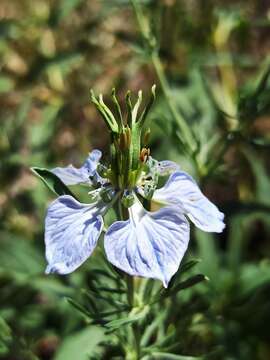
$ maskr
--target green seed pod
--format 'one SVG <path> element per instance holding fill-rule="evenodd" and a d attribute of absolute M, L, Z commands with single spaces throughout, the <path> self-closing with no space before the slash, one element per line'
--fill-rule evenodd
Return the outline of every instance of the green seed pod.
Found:
<path fill-rule="evenodd" d="M 132 193 L 129 191 L 125 191 L 121 200 L 122 204 L 127 208 L 131 207 L 134 203 L 135 199 L 133 193 Z"/>
<path fill-rule="evenodd" d="M 151 131 L 149 127 L 145 132 L 143 136 L 143 140 L 142 142 L 144 147 L 145 147 L 149 144 L 150 136 Z"/>

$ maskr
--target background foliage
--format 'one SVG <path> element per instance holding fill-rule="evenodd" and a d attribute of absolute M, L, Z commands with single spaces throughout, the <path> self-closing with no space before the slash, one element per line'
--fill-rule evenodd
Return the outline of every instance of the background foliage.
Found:
<path fill-rule="evenodd" d="M 48 359 L 62 360 L 109 359 L 124 359 L 113 331 L 103 331 L 93 314 L 102 314 L 108 307 L 105 301 L 115 275 L 119 293 L 112 298 L 121 305 L 121 282 L 112 269 L 106 269 L 101 246 L 82 268 L 70 276 L 44 276 L 45 263 L 43 238 L 45 210 L 53 196 L 30 172 L 29 166 L 51 167 L 73 163 L 79 166 L 87 152 L 96 147 L 108 155 L 108 140 L 104 124 L 88 99 L 90 88 L 108 95 L 114 85 L 121 99 L 128 89 L 148 92 L 153 83 L 157 83 L 157 99 L 152 115 L 150 146 L 154 158 L 175 160 L 200 181 L 204 191 L 226 214 L 226 231 L 219 237 L 193 230 L 186 263 L 192 259 L 202 259 L 189 273 L 189 277 L 200 271 L 210 279 L 153 305 L 142 326 L 148 330 L 142 340 L 149 350 L 147 359 L 187 359 L 202 355 L 209 359 L 266 360 L 270 358 L 269 333 L 270 311 L 270 215 L 270 182 L 269 177 L 270 113 L 269 48 L 270 7 L 268 1 L 176 0 L 137 1 L 139 24 L 130 2 L 123 0 L 11 0 L 2 0 L 0 11 L 0 219 L 0 358 L 9 360 Z M 183 143 L 182 117 L 187 121 L 196 151 L 191 154 Z M 113 322 L 115 318 L 108 315 L 112 328 L 131 325 Z M 186 272 L 180 270 L 180 277 L 187 278 Z M 89 309 L 82 317 L 83 304 Z M 102 286 L 98 296 L 96 292 L 98 285 Z M 81 289 L 85 289 L 92 294 L 88 296 Z"/>

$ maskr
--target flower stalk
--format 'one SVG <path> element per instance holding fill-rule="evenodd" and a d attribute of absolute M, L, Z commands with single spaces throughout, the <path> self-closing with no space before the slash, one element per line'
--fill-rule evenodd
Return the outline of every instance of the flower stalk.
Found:
<path fill-rule="evenodd" d="M 179 127 L 180 131 L 179 136 L 184 150 L 192 161 L 197 172 L 200 178 L 203 175 L 204 171 L 203 167 L 200 163 L 196 155 L 197 148 L 197 144 L 190 126 L 187 123 L 185 119 L 177 108 L 173 99 L 171 92 L 170 86 L 167 79 L 161 62 L 159 57 L 155 37 L 150 33 L 149 25 L 142 11 L 140 4 L 138 4 L 137 0 L 131 0 L 133 7 L 137 20 L 141 34 L 145 42 L 152 64 L 154 68 L 167 104 L 172 116 Z"/>

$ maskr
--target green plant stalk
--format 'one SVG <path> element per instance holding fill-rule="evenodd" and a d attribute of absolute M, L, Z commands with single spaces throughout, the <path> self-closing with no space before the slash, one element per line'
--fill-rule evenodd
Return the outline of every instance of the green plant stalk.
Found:
<path fill-rule="evenodd" d="M 183 143 L 186 147 L 188 155 L 190 156 L 199 175 L 201 174 L 201 167 L 195 154 L 196 148 L 196 143 L 192 132 L 190 128 L 181 114 L 178 110 L 172 98 L 170 87 L 164 71 L 163 67 L 156 49 L 153 44 L 154 40 L 149 31 L 148 23 L 147 22 L 139 4 L 138 4 L 136 0 L 131 0 L 137 20 L 139 27 L 141 33 L 148 46 L 151 50 L 151 55 L 150 55 L 152 63 L 160 83 L 161 88 L 166 100 L 168 106 L 173 117 L 175 121 L 178 125 L 180 130 L 181 130 L 182 140 Z"/>
<path fill-rule="evenodd" d="M 176 107 L 174 102 L 172 98 L 171 91 L 166 77 L 164 71 L 163 66 L 158 55 L 156 51 L 153 51 L 151 55 L 151 59 L 158 78 L 161 86 L 162 91 L 164 95 L 168 106 L 170 110 L 172 115 L 179 127 L 183 136 L 183 140 L 184 144 L 188 147 L 189 151 L 188 151 L 191 156 L 196 149 L 193 136 L 191 131 L 185 120 L 179 112 Z"/>
<path fill-rule="evenodd" d="M 134 360 L 139 360 L 140 358 L 141 351 L 140 346 L 140 336 L 138 326 L 137 324 L 132 324 L 131 326 L 133 335 L 134 343 L 135 354 Z M 127 275 L 126 279 L 127 285 L 127 297 L 128 303 L 131 308 L 131 310 L 134 306 L 134 296 L 135 292 L 134 285 L 134 279 L 132 276 L 128 275 Z"/>

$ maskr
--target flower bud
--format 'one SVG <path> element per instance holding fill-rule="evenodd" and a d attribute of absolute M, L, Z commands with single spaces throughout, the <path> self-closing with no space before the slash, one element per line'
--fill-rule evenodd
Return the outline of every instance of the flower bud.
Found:
<path fill-rule="evenodd" d="M 119 144 L 119 149 L 123 151 L 124 150 L 128 149 L 130 145 L 131 139 L 131 134 L 130 129 L 131 128 L 127 127 L 120 133 L 118 142 Z"/>
<path fill-rule="evenodd" d="M 126 191 L 125 190 L 122 198 L 121 201 L 123 205 L 127 208 L 131 207 L 134 203 L 135 199 L 133 193 L 127 190 Z"/>
<path fill-rule="evenodd" d="M 148 148 L 144 148 L 141 150 L 140 157 L 141 162 L 145 163 L 148 159 L 150 155 L 150 149 Z"/>
<path fill-rule="evenodd" d="M 151 199 L 153 196 L 154 192 L 156 189 L 156 185 L 154 181 L 152 182 L 145 183 L 144 188 L 144 195 L 146 199 L 151 200 Z"/>
<path fill-rule="evenodd" d="M 151 132 L 149 127 L 145 132 L 143 136 L 143 145 L 145 146 L 149 144 L 150 136 L 150 134 Z"/>

